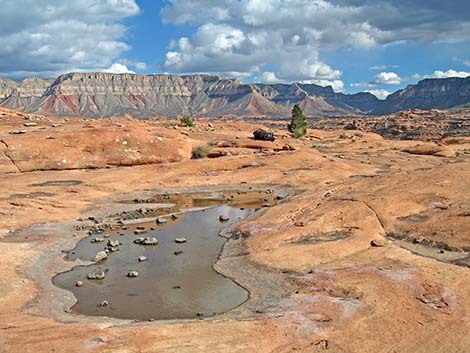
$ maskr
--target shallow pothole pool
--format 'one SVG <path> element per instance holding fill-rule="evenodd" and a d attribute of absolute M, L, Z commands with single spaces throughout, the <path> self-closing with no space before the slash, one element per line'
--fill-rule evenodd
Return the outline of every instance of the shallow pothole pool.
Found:
<path fill-rule="evenodd" d="M 54 277 L 53 282 L 56 286 L 71 291 L 78 300 L 72 311 L 85 315 L 144 320 L 193 319 L 199 317 L 208 317 L 225 312 L 238 306 L 248 299 L 249 293 L 231 279 L 225 277 L 214 270 L 213 266 L 219 257 L 226 239 L 218 235 L 222 229 L 249 216 L 262 206 L 266 207 L 275 203 L 275 195 L 255 192 L 250 195 L 246 193 L 224 193 L 222 197 L 206 196 L 207 204 L 199 194 L 196 205 L 208 208 L 192 210 L 184 210 L 175 217 L 165 216 L 158 226 L 156 221 L 141 223 L 136 219 L 100 234 L 94 234 L 80 240 L 75 248 L 68 253 L 66 260 L 73 261 L 77 259 L 91 261 L 105 251 L 107 258 L 87 266 L 76 266 L 71 270 Z M 176 207 L 187 204 L 187 197 L 179 196 Z M 157 245 L 143 245 L 154 241 L 158 241 Z"/>

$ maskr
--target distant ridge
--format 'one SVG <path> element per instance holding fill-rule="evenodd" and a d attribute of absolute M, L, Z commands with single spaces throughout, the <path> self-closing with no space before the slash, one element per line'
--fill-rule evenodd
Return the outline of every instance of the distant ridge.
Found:
<path fill-rule="evenodd" d="M 273 118 L 281 118 L 289 116 L 293 104 L 300 104 L 307 115 L 324 117 L 354 115 L 387 114 L 408 108 L 431 109 L 447 109 L 470 102 L 470 78 L 427 79 L 396 92 L 383 101 L 368 93 L 346 94 L 334 92 L 331 87 L 323 87 L 312 84 L 245 84 L 239 80 L 207 75 L 192 75 L 186 76 L 96 73 L 68 73 L 60 76 L 54 80 L 31 78 L 20 81 L 0 79 L 0 107 L 18 110 L 30 113 L 64 116 L 108 117 L 129 114 L 136 117 L 174 117 L 186 112 L 191 115 L 213 117 L 224 115 L 245 117 L 250 116 L 267 116 Z"/>

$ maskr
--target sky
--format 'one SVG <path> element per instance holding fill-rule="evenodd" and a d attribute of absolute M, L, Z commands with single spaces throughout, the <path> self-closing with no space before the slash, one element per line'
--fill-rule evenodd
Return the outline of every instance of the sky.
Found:
<path fill-rule="evenodd" d="M 368 91 L 383 99 L 390 93 L 425 78 L 470 77 L 470 0 L 167 0 L 0 0 L 0 77 L 18 79 L 32 76 L 50 78 L 72 71 L 132 72 L 146 74 L 170 73 L 175 74 L 204 73 L 236 78 L 245 82 L 274 83 L 302 82 L 330 86 L 337 92 L 351 93 Z"/>

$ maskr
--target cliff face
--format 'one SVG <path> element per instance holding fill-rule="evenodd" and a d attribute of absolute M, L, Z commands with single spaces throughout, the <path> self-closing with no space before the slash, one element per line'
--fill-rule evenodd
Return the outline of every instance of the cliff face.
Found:
<path fill-rule="evenodd" d="M 470 77 L 466 78 L 429 79 L 421 80 L 417 85 L 410 85 L 404 89 L 396 92 L 389 96 L 385 102 L 373 109 L 373 113 L 378 115 L 394 113 L 400 110 L 411 109 L 446 109 L 465 104 L 470 102 Z"/>
<path fill-rule="evenodd" d="M 218 116 L 223 115 L 246 116 L 266 116 L 277 118 L 289 116 L 293 104 L 300 104 L 307 116 L 339 116 L 351 114 L 383 114 L 409 108 L 446 108 L 470 102 L 470 79 L 424 80 L 417 85 L 408 87 L 391 95 L 385 102 L 368 93 L 360 93 L 351 95 L 334 92 L 331 87 L 323 87 L 311 84 L 245 84 L 238 80 L 205 75 L 178 76 L 172 75 L 150 75 L 95 73 L 71 73 L 60 76 L 55 80 L 44 80 L 36 78 L 30 78 L 20 82 L 0 78 L 0 106 L 30 113 L 37 113 L 64 116 L 82 116 L 99 117 L 120 116 L 127 114 L 138 117 L 174 117 L 185 112 L 194 116 Z"/>
<path fill-rule="evenodd" d="M 21 110 L 26 112 L 56 115 L 103 117 L 129 114 L 139 117 L 152 117 L 156 116 L 173 117 L 186 112 L 195 116 L 217 116 L 221 115 L 282 117 L 289 114 L 293 104 L 299 103 L 308 115 L 341 115 L 353 113 L 362 114 L 370 107 L 363 104 L 364 97 L 369 101 L 378 101 L 375 97 L 369 94 L 348 95 L 338 94 L 331 89 L 313 85 L 255 85 L 245 84 L 238 80 L 205 75 L 178 76 L 172 75 L 147 75 L 96 73 L 69 73 L 61 76 L 54 80 L 29 79 L 19 82 L 8 80 L 0 80 L 0 106 L 11 109 Z"/>

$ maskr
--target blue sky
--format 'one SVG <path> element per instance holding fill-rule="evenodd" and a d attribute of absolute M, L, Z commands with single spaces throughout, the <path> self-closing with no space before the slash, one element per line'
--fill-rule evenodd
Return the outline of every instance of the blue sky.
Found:
<path fill-rule="evenodd" d="M 206 73 L 237 78 L 247 82 L 279 83 L 302 82 L 333 86 L 334 90 L 349 93 L 368 90 L 383 99 L 388 93 L 425 78 L 466 77 L 470 75 L 470 2 L 463 0 L 445 2 L 434 0 L 157 0 L 0 0 L 0 77 L 19 79 L 30 76 L 49 77 L 72 71 L 92 71 L 183 74 Z"/>

